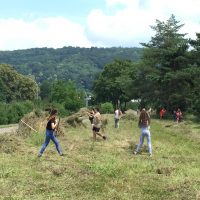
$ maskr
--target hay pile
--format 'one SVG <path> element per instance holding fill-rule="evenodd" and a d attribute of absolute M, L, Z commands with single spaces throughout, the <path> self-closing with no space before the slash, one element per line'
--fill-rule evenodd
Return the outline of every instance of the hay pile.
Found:
<path fill-rule="evenodd" d="M 28 136 L 34 132 L 38 132 L 41 133 L 45 132 L 45 130 L 47 122 L 47 118 L 49 115 L 49 111 L 43 112 L 34 111 L 29 113 L 22 118 L 19 123 L 19 127 L 17 131 L 18 134 L 24 136 Z M 73 126 L 74 127 L 82 126 L 87 127 L 85 126 L 90 125 L 87 114 L 88 110 L 87 108 L 83 108 L 78 111 L 80 112 L 74 113 L 74 114 L 64 118 L 60 118 L 59 127 L 59 133 L 58 131 L 57 135 L 63 135 L 66 131 L 66 129 Z"/>
<path fill-rule="evenodd" d="M 17 131 L 18 134 L 24 136 L 28 136 L 32 133 L 36 131 L 39 132 L 44 132 L 46 126 L 48 114 L 50 113 L 46 112 L 42 112 L 34 111 L 27 114 L 21 119 L 19 123 L 19 127 Z"/>
<path fill-rule="evenodd" d="M 47 110 L 46 112 L 42 111 L 38 112 L 39 111 L 34 111 L 29 113 L 22 118 L 19 123 L 19 127 L 17 131 L 18 134 L 24 136 L 28 136 L 32 133 L 35 132 L 44 133 L 46 128 L 47 121 L 48 115 L 49 117 L 49 113 Z M 64 120 L 60 118 L 59 127 L 59 131 L 55 134 L 58 135 L 64 135 L 65 129 L 65 122 Z"/>
<path fill-rule="evenodd" d="M 20 149 L 24 146 L 23 141 L 19 139 L 19 138 L 15 136 L 17 135 L 9 134 L 4 134 L 0 135 L 0 153 L 12 154 L 13 153 L 17 151 L 18 153 Z"/>
<path fill-rule="evenodd" d="M 78 112 L 73 114 L 69 116 L 64 119 L 65 125 L 65 127 L 75 127 L 82 126 L 86 127 L 90 124 L 87 113 L 88 112 L 90 111 L 86 108 L 81 108 Z"/>
<path fill-rule="evenodd" d="M 86 108 L 81 108 L 78 112 L 73 114 L 74 115 L 71 115 L 65 119 L 65 126 L 68 127 L 76 127 L 74 128 L 82 126 L 85 127 L 90 127 L 91 125 L 91 123 L 90 123 L 87 113 L 90 111 Z M 108 123 L 108 116 L 104 115 L 102 115 L 102 129 L 105 129 Z"/>
<path fill-rule="evenodd" d="M 18 134 L 24 136 L 28 136 L 34 132 L 44 133 L 45 131 L 46 126 L 47 122 L 47 117 L 49 116 L 49 112 L 40 112 L 34 111 L 26 115 L 21 119 L 19 123 L 19 127 L 17 131 Z M 77 128 L 75 127 L 80 127 L 82 126 L 86 128 L 91 126 L 87 113 L 90 111 L 86 108 L 81 108 L 78 112 L 73 114 L 69 116 L 64 118 L 60 118 L 59 129 L 58 135 L 64 135 L 64 134 L 68 128 L 72 127 Z M 102 128 L 105 128 L 108 123 L 108 117 L 103 115 L 102 118 Z"/>
<path fill-rule="evenodd" d="M 122 117 L 122 119 L 131 120 L 137 120 L 139 116 L 137 112 L 137 111 L 130 109 L 126 111 L 125 112 L 125 113 Z"/>

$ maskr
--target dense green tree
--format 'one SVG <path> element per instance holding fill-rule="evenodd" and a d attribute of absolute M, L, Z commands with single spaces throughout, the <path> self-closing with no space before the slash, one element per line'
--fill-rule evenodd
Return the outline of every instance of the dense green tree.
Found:
<path fill-rule="evenodd" d="M 192 48 L 192 50 L 190 52 L 189 56 L 190 60 L 190 64 L 195 65 L 200 67 L 200 33 L 196 33 L 196 40 L 193 39 L 193 41 L 191 38 L 189 42 Z"/>
<path fill-rule="evenodd" d="M 6 86 L 2 79 L 0 77 L 0 102 L 5 102 L 6 100 Z"/>
<path fill-rule="evenodd" d="M 52 81 L 46 80 L 40 85 L 40 94 L 39 94 L 42 100 L 46 101 L 50 101 L 51 97 L 52 97 L 53 83 Z"/>
<path fill-rule="evenodd" d="M 133 81 L 131 80 L 129 72 L 130 72 L 130 68 L 133 68 L 133 64 L 131 61 L 127 60 L 124 61 L 116 60 L 114 62 L 106 65 L 98 78 L 94 83 L 94 93 L 95 91 L 97 101 L 102 102 L 111 102 L 115 106 L 119 104 L 119 101 L 121 104 L 130 100 L 130 98 L 129 93 L 127 92 L 129 84 L 129 83 Z"/>
<path fill-rule="evenodd" d="M 32 79 L 26 76 L 20 74 L 15 71 L 10 65 L 2 64 L 0 66 L 0 88 L 2 89 L 0 92 L 1 95 L 0 96 L 3 101 L 7 102 L 16 101 L 29 100 L 33 100 L 36 98 L 37 98 L 38 91 L 38 87 L 36 82 Z M 2 97 L 3 95 L 3 99 Z"/>
<path fill-rule="evenodd" d="M 200 95 L 199 90 L 200 92 L 200 78 L 199 73 L 200 75 L 200 33 L 196 33 L 196 40 L 190 40 L 190 44 L 192 48 L 192 49 L 189 53 L 190 66 L 191 72 L 190 71 L 191 77 L 190 81 L 192 85 L 192 89 L 190 92 L 190 93 L 192 96 L 191 104 L 191 108 L 197 113 L 200 114 Z"/>
<path fill-rule="evenodd" d="M 140 89 L 142 100 L 151 103 L 153 103 L 155 107 L 164 106 L 168 109 L 179 106 L 183 109 L 187 107 L 188 103 L 188 93 L 190 89 L 190 84 L 191 83 L 187 82 L 188 78 L 185 70 L 188 66 L 187 51 L 189 46 L 188 44 L 188 40 L 184 38 L 186 34 L 181 34 L 180 30 L 184 25 L 179 23 L 173 14 L 166 22 L 162 22 L 156 19 L 156 25 L 150 27 L 156 32 L 155 36 L 151 38 L 150 42 L 141 44 L 144 46 L 144 54 L 142 60 L 142 67 L 139 68 L 140 77 L 140 82 L 142 81 L 145 83 Z"/>
<path fill-rule="evenodd" d="M 55 102 L 64 105 L 65 109 L 71 111 L 76 111 L 83 106 L 84 99 L 83 96 L 83 92 L 77 89 L 74 83 L 70 81 L 66 82 L 62 81 L 58 81 L 53 84 L 53 86 L 51 100 L 51 102 Z"/>

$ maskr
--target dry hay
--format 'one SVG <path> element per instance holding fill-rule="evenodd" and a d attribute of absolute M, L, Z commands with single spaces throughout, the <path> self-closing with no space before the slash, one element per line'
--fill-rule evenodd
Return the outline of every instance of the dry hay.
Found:
<path fill-rule="evenodd" d="M 108 117 L 109 119 L 109 115 L 105 115 L 107 114 L 103 115 L 102 116 L 102 123 L 101 127 L 103 132 L 105 132 L 106 127 L 109 121 Z"/>
<path fill-rule="evenodd" d="M 35 111 L 34 111 L 27 114 L 21 119 L 19 123 L 19 127 L 17 131 L 18 134 L 24 136 L 28 136 L 33 132 L 40 132 L 44 131 L 47 121 L 48 112 L 41 112 L 39 113 Z M 26 123 L 23 123 L 24 122 Z"/>
<path fill-rule="evenodd" d="M 18 134 L 24 136 L 28 136 L 32 133 L 34 132 L 38 132 L 40 133 L 45 132 L 46 125 L 47 121 L 47 117 L 49 116 L 49 112 L 42 112 L 34 111 L 29 113 L 22 118 L 19 123 L 19 127 L 17 131 Z M 85 127 L 89 127 L 91 126 L 90 122 L 88 118 L 87 112 L 90 111 L 86 108 L 81 108 L 78 112 L 71 115 L 67 117 L 63 118 L 60 119 L 59 126 L 59 131 L 57 135 L 63 135 L 67 128 L 74 127 L 76 127 L 74 128 L 82 126 Z M 108 117 L 103 115 L 102 118 L 102 128 L 104 129 L 108 123 Z"/>
<path fill-rule="evenodd" d="M 49 116 L 49 112 L 42 112 L 34 111 L 29 113 L 22 118 L 19 123 L 19 127 L 17 131 L 18 134 L 24 136 L 29 136 L 31 133 L 36 132 L 41 133 L 45 132 L 45 130 L 47 122 L 47 117 Z M 64 133 L 64 131 L 63 122 L 61 118 L 59 125 L 59 130 L 57 134 L 58 135 L 63 135 Z"/>
<path fill-rule="evenodd" d="M 12 134 L 11 132 L 11 134 L 7 133 L 9 134 L 4 134 L 0 135 L 0 153 L 12 154 L 12 153 L 21 151 L 26 145 L 23 140 L 22 140 L 18 137 L 17 136 Z"/>
<path fill-rule="evenodd" d="M 131 120 L 137 120 L 138 119 L 138 115 L 137 111 L 129 109 L 130 110 L 125 111 L 125 113 L 122 117 L 122 119 Z"/>
<path fill-rule="evenodd" d="M 46 112 L 42 111 L 38 112 L 39 111 L 34 111 L 27 114 L 21 119 L 19 123 L 19 127 L 17 131 L 18 134 L 24 136 L 28 136 L 34 132 L 40 132 L 38 133 L 45 132 L 45 130 L 47 122 L 47 117 L 49 116 L 49 112 L 47 110 Z M 84 109 L 80 109 L 80 111 L 68 117 L 64 118 L 60 118 L 59 127 L 59 131 L 55 134 L 58 135 L 64 135 L 65 129 L 71 126 L 76 127 L 81 125 L 85 126 L 85 124 L 84 120 L 89 118 L 87 116 L 87 111 L 89 110 L 82 108 Z"/>
<path fill-rule="evenodd" d="M 78 112 L 73 114 L 69 116 L 64 119 L 65 122 L 65 126 L 68 127 L 77 127 L 82 126 L 87 127 L 90 123 L 89 119 L 88 118 L 87 112 L 88 112 L 90 111 L 86 108 L 81 108 Z"/>
<path fill-rule="evenodd" d="M 67 128 L 68 127 L 76 127 L 74 128 L 82 126 L 85 127 L 90 127 L 91 125 L 91 123 L 90 123 L 87 113 L 90 111 L 86 108 L 81 108 L 78 112 L 71 115 L 64 119 L 65 123 L 65 127 Z M 108 117 L 106 115 L 102 115 L 102 129 L 105 129 L 108 123 Z"/>

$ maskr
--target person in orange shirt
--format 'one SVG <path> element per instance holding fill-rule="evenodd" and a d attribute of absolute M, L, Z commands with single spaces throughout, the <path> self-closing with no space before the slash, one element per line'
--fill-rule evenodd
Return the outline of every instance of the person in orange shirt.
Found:
<path fill-rule="evenodd" d="M 159 111 L 160 119 L 163 119 L 164 115 L 166 111 L 164 108 L 161 108 L 160 113 Z"/>

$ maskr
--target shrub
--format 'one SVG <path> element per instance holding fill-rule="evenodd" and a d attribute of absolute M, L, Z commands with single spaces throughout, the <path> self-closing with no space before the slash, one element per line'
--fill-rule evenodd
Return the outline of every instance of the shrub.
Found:
<path fill-rule="evenodd" d="M 137 110 L 139 108 L 139 104 L 141 103 L 137 102 L 131 102 L 131 101 L 127 103 L 126 106 L 126 110 L 132 109 L 133 110 Z"/>
<path fill-rule="evenodd" d="M 1 115 L 0 120 L 0 124 L 7 124 L 8 123 L 8 119 L 6 109 L 7 106 L 3 104 L 0 104 L 0 111 Z"/>
<path fill-rule="evenodd" d="M 24 102 L 14 102 L 9 104 L 5 104 L 1 103 L 0 105 L 0 109 L 1 115 L 0 124 L 5 124 L 18 123 L 19 121 L 24 115 L 33 110 L 34 105 L 33 104 L 31 101 L 26 101 Z"/>
<path fill-rule="evenodd" d="M 112 103 L 108 102 L 101 104 L 101 113 L 104 114 L 113 113 L 113 107 Z"/>

